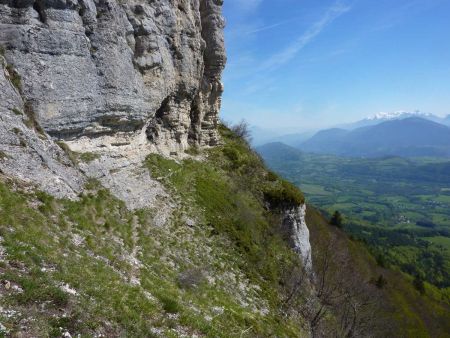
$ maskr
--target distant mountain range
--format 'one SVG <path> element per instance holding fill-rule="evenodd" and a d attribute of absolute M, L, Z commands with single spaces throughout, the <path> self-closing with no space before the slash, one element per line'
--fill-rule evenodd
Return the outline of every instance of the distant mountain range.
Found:
<path fill-rule="evenodd" d="M 295 148 L 280 142 L 273 142 L 269 143 L 256 147 L 255 150 L 269 163 L 283 163 L 287 161 L 299 161 L 303 159 L 303 154 L 299 149 Z"/>
<path fill-rule="evenodd" d="M 317 131 L 317 130 L 307 132 L 287 134 L 274 133 L 269 130 L 253 126 L 252 126 L 250 130 L 251 134 L 251 141 L 252 145 L 256 147 L 262 145 L 269 143 L 280 142 L 285 144 L 290 145 L 295 147 L 312 137 Z"/>
<path fill-rule="evenodd" d="M 415 117 L 399 118 L 382 117 L 383 122 L 354 129 L 346 129 L 336 128 L 320 131 L 311 138 L 296 147 L 303 151 L 324 154 L 331 154 L 343 156 L 362 157 L 397 156 L 411 157 L 424 156 L 430 156 L 445 157 L 450 156 L 450 127 L 422 117 L 413 116 Z M 447 121 L 450 121 L 450 117 L 447 117 Z"/>
<path fill-rule="evenodd" d="M 450 126 L 450 114 L 445 117 L 441 117 L 428 113 L 417 111 L 412 112 L 402 111 L 390 113 L 378 113 L 373 116 L 355 122 L 342 124 L 336 126 L 328 130 L 337 129 L 349 131 L 364 127 L 374 126 L 385 122 L 399 120 L 416 117 L 431 121 L 448 126 Z M 319 131 L 317 130 L 281 135 L 269 131 L 269 130 L 256 127 L 252 127 L 251 131 L 253 139 L 251 144 L 256 147 L 269 143 L 275 143 L 280 142 L 293 147 L 301 147 L 302 143 L 303 143 L 315 135 Z"/>
<path fill-rule="evenodd" d="M 391 113 L 379 113 L 374 115 L 374 116 L 363 119 L 356 122 L 344 124 L 336 126 L 336 128 L 351 130 L 363 127 L 376 125 L 384 122 L 396 120 L 400 120 L 408 118 L 415 117 L 421 118 L 432 121 L 438 123 L 450 126 L 450 115 L 444 117 L 440 117 L 433 114 L 417 111 L 412 112 L 402 111 L 399 111 Z"/>

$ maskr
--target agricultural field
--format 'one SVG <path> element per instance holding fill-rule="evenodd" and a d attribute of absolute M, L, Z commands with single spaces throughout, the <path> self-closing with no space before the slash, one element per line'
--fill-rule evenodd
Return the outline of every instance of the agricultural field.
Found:
<path fill-rule="evenodd" d="M 290 159 L 280 158 L 278 154 L 286 154 L 286 152 L 275 147 L 286 147 L 278 144 L 262 147 L 258 150 L 269 166 L 275 171 L 301 188 L 305 194 L 309 203 L 318 207 L 328 216 L 337 210 L 344 216 L 343 228 L 352 236 L 367 243 L 373 253 L 381 264 L 397 268 L 414 276 L 418 276 L 441 288 L 450 288 L 450 160 L 446 159 L 420 158 L 408 159 L 397 157 L 375 158 L 346 158 L 327 155 L 308 154 L 299 152 Z"/>

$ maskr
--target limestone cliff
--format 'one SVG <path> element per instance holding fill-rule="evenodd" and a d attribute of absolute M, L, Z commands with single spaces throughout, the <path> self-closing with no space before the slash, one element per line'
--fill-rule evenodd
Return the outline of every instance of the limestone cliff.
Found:
<path fill-rule="evenodd" d="M 218 143 L 217 123 L 223 89 L 220 80 L 225 61 L 223 30 L 224 21 L 221 15 L 222 0 L 159 0 L 155 1 L 77 0 L 58 0 L 12 1 L 0 0 L 0 49 L 2 56 L 0 80 L 0 128 L 2 132 L 0 138 L 0 172 L 37 185 L 40 189 L 58 197 L 75 198 L 82 191 L 86 178 L 95 178 L 131 208 L 141 208 L 155 203 L 165 196 L 163 189 L 141 166 L 148 153 L 181 154 L 190 146 L 212 146 Z M 89 161 L 78 161 L 75 166 L 66 154 L 68 150 L 95 155 Z M 64 141 L 65 152 L 54 141 Z"/>
<path fill-rule="evenodd" d="M 170 151 L 184 150 L 190 145 L 213 145 L 217 143 L 216 128 L 222 90 L 220 79 L 225 62 L 223 34 L 224 21 L 221 15 L 222 0 L 160 0 L 154 1 L 134 0 L 130 1 L 102 0 L 29 0 L 24 1 L 0 0 L 0 42 L 7 61 L 22 79 L 21 95 L 34 112 L 39 123 L 48 134 L 57 139 L 71 140 L 85 136 L 96 138 L 106 135 L 118 135 L 130 138 L 144 131 L 149 142 Z"/>
<path fill-rule="evenodd" d="M 142 164 L 150 153 L 181 154 L 190 146 L 212 146 L 218 143 L 217 125 L 222 89 L 220 79 L 225 63 L 223 30 L 224 21 L 221 15 L 222 0 L 138 0 L 128 1 L 106 0 L 39 0 L 15 1 L 0 0 L 0 43 L 2 54 L 0 117 L 0 150 L 3 155 L 0 161 L 0 170 L 7 175 L 28 182 L 57 197 L 76 198 L 82 191 L 87 178 L 94 178 L 132 209 L 136 209 L 159 205 L 162 222 L 169 216 L 171 207 L 170 197 L 161 185 Z M 308 230 L 304 221 L 305 210 L 301 208 L 285 211 L 283 224 L 295 249 L 309 268 L 311 264 Z M 69 159 L 71 154 L 91 154 L 89 161 Z M 54 141 L 65 141 L 59 147 Z"/>
<path fill-rule="evenodd" d="M 309 230 L 307 226 L 305 218 L 306 214 L 306 205 L 302 204 L 301 206 L 297 207 L 292 207 L 283 211 L 283 219 L 282 223 L 283 229 L 288 235 L 289 241 L 293 249 L 298 253 L 302 260 L 305 268 L 307 272 L 312 272 L 312 263 L 311 246 L 309 238 Z"/>

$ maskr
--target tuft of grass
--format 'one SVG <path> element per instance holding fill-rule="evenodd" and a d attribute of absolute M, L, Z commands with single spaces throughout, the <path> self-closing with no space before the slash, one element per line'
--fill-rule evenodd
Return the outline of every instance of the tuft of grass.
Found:
<path fill-rule="evenodd" d="M 37 118 L 34 110 L 31 103 L 29 101 L 25 103 L 24 111 L 27 118 L 25 122 L 25 124 L 28 128 L 33 129 L 41 135 L 45 136 L 45 132 L 37 120 Z"/>
<path fill-rule="evenodd" d="M 185 150 L 185 153 L 192 156 L 197 156 L 201 154 L 201 153 L 200 149 L 196 146 L 190 146 L 189 148 Z"/>
<path fill-rule="evenodd" d="M 19 145 L 24 148 L 28 147 L 27 146 L 27 144 L 24 138 L 20 137 L 19 138 Z"/>
<path fill-rule="evenodd" d="M 70 147 L 63 141 L 57 141 L 56 144 L 65 152 L 72 164 L 77 165 L 78 161 L 78 154 L 70 149 Z"/>
<path fill-rule="evenodd" d="M 69 301 L 69 295 L 63 291 L 58 287 L 54 285 L 54 281 L 50 280 L 47 275 L 37 268 L 33 268 L 27 275 L 10 272 L 4 273 L 4 278 L 21 286 L 23 291 L 14 296 L 13 301 L 20 305 L 31 305 L 40 302 L 40 303 L 44 302 L 51 305 L 54 308 L 58 308 L 67 306 Z"/>
<path fill-rule="evenodd" d="M 101 157 L 99 156 L 101 155 L 94 153 L 90 152 L 86 152 L 84 153 L 80 153 L 78 157 L 80 161 L 87 163 L 89 163 Z"/>
<path fill-rule="evenodd" d="M 162 304 L 164 311 L 168 313 L 175 314 L 179 312 L 180 312 L 180 306 L 177 300 L 166 295 L 163 295 L 159 296 L 159 299 Z"/>
<path fill-rule="evenodd" d="M 12 65 L 8 64 L 7 63 L 6 68 L 10 76 L 10 80 L 13 86 L 20 92 L 22 92 L 21 76 L 20 76 Z"/>
<path fill-rule="evenodd" d="M 57 141 L 56 143 L 66 154 L 72 163 L 73 165 L 77 165 L 81 161 L 87 163 L 89 163 L 101 157 L 99 156 L 101 155 L 94 153 L 90 152 L 80 153 L 73 151 L 70 148 L 64 141 Z"/>
<path fill-rule="evenodd" d="M 1 151 L 0 152 L 0 160 L 3 160 L 8 158 L 8 156 L 5 152 Z"/>
<path fill-rule="evenodd" d="M 22 111 L 17 108 L 12 108 L 11 110 L 14 114 L 19 116 L 23 115 Z"/>

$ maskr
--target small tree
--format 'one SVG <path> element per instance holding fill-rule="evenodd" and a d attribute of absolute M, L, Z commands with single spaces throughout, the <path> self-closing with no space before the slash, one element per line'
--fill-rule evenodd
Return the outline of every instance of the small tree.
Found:
<path fill-rule="evenodd" d="M 384 277 L 383 275 L 379 275 L 378 279 L 376 280 L 375 284 L 377 288 L 381 289 L 385 287 L 387 283 L 387 281 Z"/>
<path fill-rule="evenodd" d="M 421 295 L 425 294 L 425 287 L 423 279 L 418 275 L 417 274 L 414 280 L 413 279 L 413 284 L 417 291 L 419 291 Z"/>
<path fill-rule="evenodd" d="M 339 211 L 335 211 L 330 220 L 330 224 L 335 226 L 339 228 L 342 228 L 343 219 L 341 213 Z"/>
<path fill-rule="evenodd" d="M 232 126 L 231 129 L 236 136 L 245 140 L 246 141 L 250 143 L 252 139 L 251 135 L 250 126 L 247 121 L 243 120 L 240 121 L 240 122 L 235 125 Z"/>

